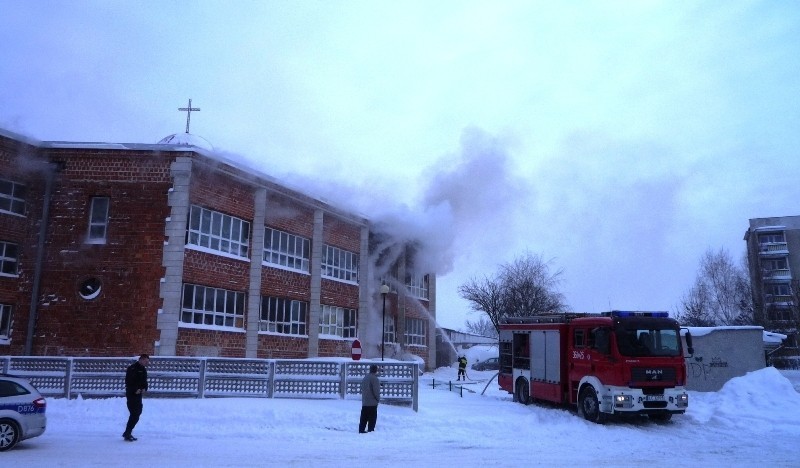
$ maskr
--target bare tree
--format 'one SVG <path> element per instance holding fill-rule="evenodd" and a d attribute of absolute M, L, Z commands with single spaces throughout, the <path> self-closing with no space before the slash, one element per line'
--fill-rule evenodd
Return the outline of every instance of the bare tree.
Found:
<path fill-rule="evenodd" d="M 484 312 L 496 329 L 501 319 L 505 317 L 521 317 L 553 312 L 561 312 L 564 308 L 564 296 L 556 289 L 560 283 L 561 269 L 551 274 L 550 267 L 551 262 L 544 262 L 540 256 L 527 253 L 510 263 L 501 265 L 499 271 L 494 278 L 486 277 L 480 280 L 474 278 L 458 287 L 460 296 L 470 302 L 473 310 Z"/>
<path fill-rule="evenodd" d="M 458 291 L 461 297 L 470 302 L 470 305 L 473 310 L 484 312 L 492 323 L 496 330 L 501 316 L 504 309 L 502 287 L 499 280 L 489 278 L 484 276 L 481 280 L 473 278 L 467 282 L 459 286 Z"/>
<path fill-rule="evenodd" d="M 693 326 L 738 325 L 752 324 L 754 320 L 754 309 L 749 276 L 745 267 L 735 265 L 727 251 L 723 248 L 718 251 L 707 250 L 701 259 L 700 266 L 694 285 L 681 301 L 680 307 L 677 316 L 682 323 Z"/>
<path fill-rule="evenodd" d="M 503 286 L 505 315 L 509 317 L 523 317 L 546 313 L 559 312 L 564 308 L 564 296 L 556 290 L 560 283 L 561 269 L 551 274 L 550 269 L 551 262 L 544 262 L 540 256 L 528 252 L 511 263 L 500 266 L 499 280 Z"/>
<path fill-rule="evenodd" d="M 467 333 L 494 338 L 498 338 L 498 333 L 497 329 L 491 321 L 486 316 L 482 315 L 476 321 L 465 321 L 465 328 Z"/>

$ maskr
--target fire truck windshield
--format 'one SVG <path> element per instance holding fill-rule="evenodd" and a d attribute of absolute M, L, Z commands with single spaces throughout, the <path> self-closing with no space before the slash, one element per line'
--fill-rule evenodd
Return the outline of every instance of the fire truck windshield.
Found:
<path fill-rule="evenodd" d="M 618 348 L 620 355 L 631 357 L 660 356 L 668 356 L 672 357 L 680 355 L 680 341 L 677 329 L 629 328 L 617 328 L 616 335 Z"/>

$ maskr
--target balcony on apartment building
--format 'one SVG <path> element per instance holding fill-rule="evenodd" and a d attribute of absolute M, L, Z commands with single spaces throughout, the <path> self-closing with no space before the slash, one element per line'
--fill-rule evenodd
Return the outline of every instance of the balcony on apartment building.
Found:
<path fill-rule="evenodd" d="M 765 294 L 764 297 L 765 302 L 767 305 L 771 305 L 792 306 L 792 296 L 789 294 L 784 294 L 777 295 L 771 294 Z"/>
<path fill-rule="evenodd" d="M 789 255 L 788 247 L 786 242 L 768 242 L 764 243 L 759 243 L 759 256 L 780 255 Z"/>
<path fill-rule="evenodd" d="M 778 268 L 774 269 L 768 269 L 762 271 L 762 278 L 765 280 L 784 280 L 788 281 L 792 279 L 790 270 L 787 268 Z"/>

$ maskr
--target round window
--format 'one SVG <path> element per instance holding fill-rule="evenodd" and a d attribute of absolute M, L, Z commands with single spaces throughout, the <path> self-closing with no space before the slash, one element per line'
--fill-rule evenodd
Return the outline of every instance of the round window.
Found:
<path fill-rule="evenodd" d="M 100 293 L 102 285 L 99 279 L 95 278 L 90 278 L 83 281 L 80 286 L 79 290 L 79 294 L 83 299 L 87 300 L 91 300 L 96 298 Z"/>

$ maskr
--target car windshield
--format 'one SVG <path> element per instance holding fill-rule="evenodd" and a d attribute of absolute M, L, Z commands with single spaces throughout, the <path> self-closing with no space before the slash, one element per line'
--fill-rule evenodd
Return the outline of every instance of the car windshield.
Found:
<path fill-rule="evenodd" d="M 631 357 L 658 356 L 680 356 L 680 341 L 677 329 L 629 328 L 623 329 L 618 329 L 616 333 L 618 348 L 621 355 Z"/>

